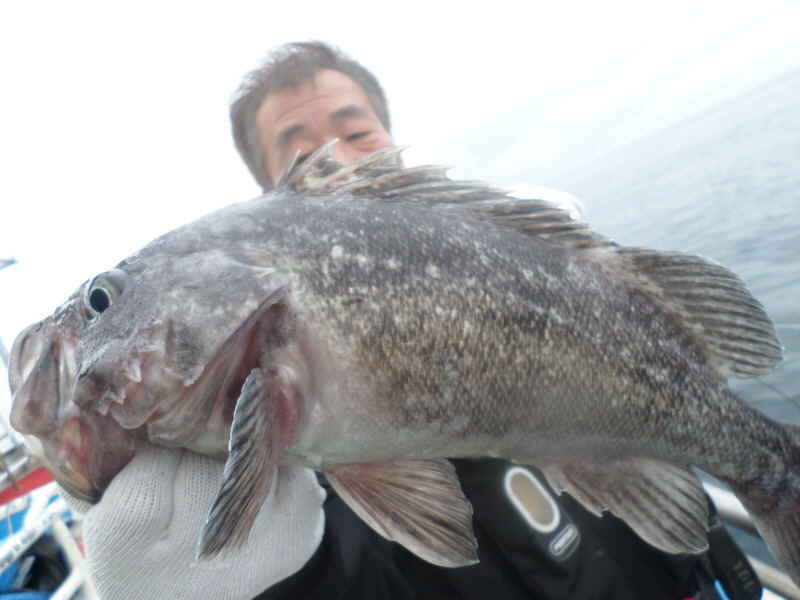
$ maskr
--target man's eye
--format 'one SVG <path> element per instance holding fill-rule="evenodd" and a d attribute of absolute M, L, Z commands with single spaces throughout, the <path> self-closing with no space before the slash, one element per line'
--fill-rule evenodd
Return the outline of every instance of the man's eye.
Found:
<path fill-rule="evenodd" d="M 348 136 L 346 139 L 347 142 L 355 141 L 364 137 L 365 137 L 371 133 L 370 131 L 362 131 Z"/>
<path fill-rule="evenodd" d="M 302 164 L 305 161 L 312 155 L 310 154 L 306 154 L 298 157 L 295 164 L 298 165 Z"/>

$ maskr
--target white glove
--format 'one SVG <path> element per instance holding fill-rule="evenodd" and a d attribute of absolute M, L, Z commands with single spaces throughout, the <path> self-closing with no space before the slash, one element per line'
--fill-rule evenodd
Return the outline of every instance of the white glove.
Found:
<path fill-rule="evenodd" d="M 280 467 L 269 494 L 243 548 L 196 564 L 194 558 L 201 526 L 222 480 L 224 462 L 186 450 L 169 448 L 143 443 L 130 463 L 112 481 L 100 502 L 85 513 L 84 538 L 89 573 L 102 600 L 175 599 L 200 600 L 249 600 L 274 584 L 298 571 L 310 558 L 320 543 L 324 526 L 324 514 L 321 507 L 325 494 L 311 469 Z"/>

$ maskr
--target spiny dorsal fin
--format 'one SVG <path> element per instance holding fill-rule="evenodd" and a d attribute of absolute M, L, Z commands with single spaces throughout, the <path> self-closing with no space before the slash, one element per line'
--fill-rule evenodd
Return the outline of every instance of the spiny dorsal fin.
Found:
<path fill-rule="evenodd" d="M 326 143 L 300 164 L 297 163 L 299 152 L 292 158 L 275 190 L 284 191 L 291 190 L 295 192 L 308 194 L 333 193 L 352 183 L 378 177 L 383 174 L 400 171 L 397 161 L 397 156 L 408 147 L 391 147 L 369 155 L 347 165 L 343 165 L 335 159 L 333 149 L 338 140 L 337 138 Z"/>
<path fill-rule="evenodd" d="M 541 200 L 522 200 L 509 197 L 506 191 L 491 187 L 481 181 L 454 181 L 445 176 L 449 167 L 437 166 L 424 166 L 402 169 L 397 165 L 397 157 L 406 147 L 395 147 L 381 150 L 348 165 L 341 165 L 334 157 L 333 148 L 337 140 L 333 140 L 320 148 L 299 166 L 294 159 L 287 168 L 277 187 L 277 191 L 311 195 L 330 194 L 346 194 L 386 201 L 401 200 L 456 207 L 484 220 L 553 242 L 570 244 L 581 247 L 610 245 L 612 241 L 598 235 L 584 223 L 572 220 L 568 211 L 561 209 L 554 203 Z"/>
<path fill-rule="evenodd" d="M 782 359 L 782 349 L 774 326 L 761 305 L 752 295 L 739 277 L 718 263 L 696 255 L 677 252 L 660 252 L 646 248 L 614 248 L 615 252 L 627 263 L 626 267 L 641 284 L 681 317 L 706 345 L 711 355 L 712 363 L 723 377 L 748 378 L 766 374 Z"/>

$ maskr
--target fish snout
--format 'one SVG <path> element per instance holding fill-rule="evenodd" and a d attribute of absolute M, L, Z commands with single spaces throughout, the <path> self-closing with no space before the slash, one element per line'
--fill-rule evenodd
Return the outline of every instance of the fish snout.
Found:
<path fill-rule="evenodd" d="M 40 355 L 46 339 L 51 341 L 54 328 L 52 317 L 31 325 L 21 332 L 13 343 L 9 359 L 9 382 L 12 394 L 16 393 L 32 371 Z"/>
<path fill-rule="evenodd" d="M 13 427 L 24 434 L 45 434 L 56 430 L 61 423 L 62 417 L 72 403 L 72 391 L 75 383 L 78 361 L 78 341 L 74 336 L 61 334 L 48 320 L 32 326 L 23 331 L 13 345 L 9 367 L 9 379 L 13 395 L 13 403 L 10 417 Z"/>

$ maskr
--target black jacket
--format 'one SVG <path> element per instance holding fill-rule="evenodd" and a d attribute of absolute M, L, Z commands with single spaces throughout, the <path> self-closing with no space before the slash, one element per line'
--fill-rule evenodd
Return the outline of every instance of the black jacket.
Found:
<path fill-rule="evenodd" d="M 387 541 L 367 526 L 331 489 L 324 506 L 327 521 L 324 537 L 314 556 L 299 572 L 259 595 L 255 600 L 307 599 L 312 600 L 449 600 L 521 599 L 617 600 L 682 600 L 688 598 L 718 600 L 708 556 L 667 555 L 646 544 L 620 520 L 608 514 L 598 519 L 566 494 L 560 497 L 551 493 L 562 513 L 558 526 L 551 532 L 543 533 L 534 529 L 510 500 L 503 483 L 508 469 L 516 467 L 507 461 L 491 459 L 469 460 L 453 460 L 465 495 L 473 505 L 473 518 L 480 562 L 474 566 L 452 569 L 438 567 L 421 560 L 397 544 Z M 530 469 L 542 482 L 540 472 Z M 760 597 L 760 588 L 751 596 Z"/>

